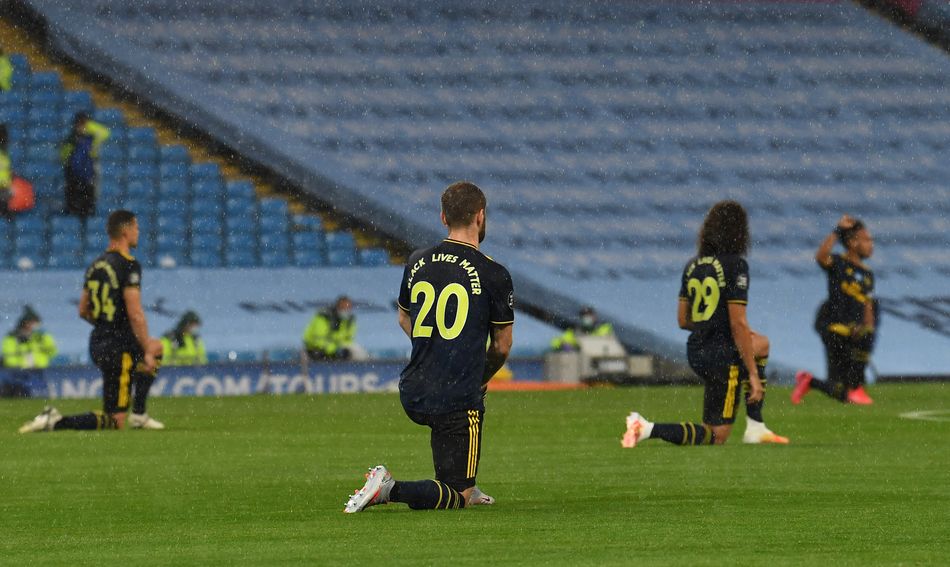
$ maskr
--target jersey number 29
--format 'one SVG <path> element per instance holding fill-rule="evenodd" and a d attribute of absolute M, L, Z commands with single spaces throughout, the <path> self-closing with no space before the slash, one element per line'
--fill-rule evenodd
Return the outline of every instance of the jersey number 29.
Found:
<path fill-rule="evenodd" d="M 433 285 L 426 281 L 417 281 L 411 289 L 411 302 L 416 304 L 422 295 L 422 302 L 419 312 L 412 329 L 412 338 L 418 337 L 427 338 L 432 336 L 433 326 L 424 324 L 435 302 L 436 305 L 435 322 L 440 336 L 446 340 L 453 340 L 461 334 L 467 320 L 469 308 L 469 299 L 467 291 L 461 284 L 453 283 L 448 285 L 437 294 Z M 454 320 L 449 326 L 447 319 L 446 309 L 448 302 L 451 297 L 456 297 L 457 305 Z"/>
<path fill-rule="evenodd" d="M 711 319 L 718 305 L 720 297 L 720 291 L 716 279 L 710 277 L 706 277 L 701 281 L 696 278 L 690 279 L 687 284 L 688 291 L 692 298 L 692 322 L 703 322 Z"/>

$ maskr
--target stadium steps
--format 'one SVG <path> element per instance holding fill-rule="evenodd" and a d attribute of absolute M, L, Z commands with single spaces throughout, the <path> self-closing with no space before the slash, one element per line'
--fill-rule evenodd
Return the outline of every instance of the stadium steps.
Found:
<path fill-rule="evenodd" d="M 300 200 L 288 191 L 282 191 L 263 175 L 244 166 L 237 160 L 211 150 L 206 142 L 198 137 L 190 135 L 172 121 L 149 111 L 130 96 L 119 89 L 97 81 L 87 72 L 70 64 L 61 62 L 49 55 L 41 43 L 33 35 L 4 16 L 0 16 L 0 43 L 8 53 L 16 52 L 25 55 L 34 71 L 51 71 L 59 74 L 66 90 L 84 90 L 90 92 L 95 107 L 99 109 L 117 109 L 121 111 L 129 127 L 150 127 L 155 130 L 158 143 L 162 145 L 180 144 L 188 150 L 193 163 L 214 163 L 218 165 L 225 181 L 251 180 L 258 198 L 277 197 L 287 200 L 290 214 L 304 214 L 318 217 L 327 231 L 352 230 L 358 249 L 375 247 L 387 249 L 393 262 L 402 262 L 405 256 L 403 243 L 394 242 L 369 228 L 335 214 L 328 208 L 317 208 Z"/>

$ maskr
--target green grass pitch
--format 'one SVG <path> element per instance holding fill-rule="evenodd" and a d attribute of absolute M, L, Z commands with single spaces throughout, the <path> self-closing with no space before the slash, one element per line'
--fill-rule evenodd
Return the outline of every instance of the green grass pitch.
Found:
<path fill-rule="evenodd" d="M 492 393 L 488 401 L 479 485 L 498 500 L 495 506 L 460 511 L 414 512 L 401 505 L 380 506 L 355 515 L 342 514 L 343 503 L 369 465 L 386 463 L 398 479 L 431 477 L 427 431 L 406 419 L 394 394 L 152 400 L 152 413 L 170 425 L 167 431 L 15 434 L 16 428 L 42 408 L 39 401 L 0 401 L 0 564 L 249 565 L 407 564 L 684 565 L 913 565 L 950 564 L 950 422 L 900 419 L 901 412 L 939 410 L 950 420 L 950 384 L 882 386 L 870 389 L 878 403 L 868 408 L 839 405 L 813 391 L 802 406 L 790 406 L 785 389 L 772 389 L 765 409 L 768 425 L 793 439 L 790 446 L 743 446 L 736 435 L 726 447 L 677 447 L 653 440 L 631 450 L 620 448 L 624 416 L 633 408 L 656 421 L 698 418 L 702 391 L 697 388 L 640 388 L 530 393 Z M 86 411 L 97 402 L 72 400 L 58 404 L 63 413 Z"/>

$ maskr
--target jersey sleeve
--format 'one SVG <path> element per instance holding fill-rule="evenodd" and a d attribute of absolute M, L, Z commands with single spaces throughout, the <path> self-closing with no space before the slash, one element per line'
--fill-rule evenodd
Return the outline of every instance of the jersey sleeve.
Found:
<path fill-rule="evenodd" d="M 513 309 L 514 303 L 513 283 L 509 272 L 505 268 L 501 267 L 493 277 L 492 286 L 489 291 L 490 295 L 490 322 L 495 325 L 507 325 L 514 323 L 514 313 Z"/>
<path fill-rule="evenodd" d="M 408 285 L 410 269 L 410 265 L 408 262 L 404 269 L 397 300 L 397 305 L 399 309 L 408 313 L 410 305 L 410 290 L 408 289 Z"/>
<path fill-rule="evenodd" d="M 739 257 L 726 273 L 726 286 L 724 290 L 725 299 L 728 303 L 739 304 L 746 304 L 748 299 L 749 277 L 749 270 L 747 261 Z"/>
<path fill-rule="evenodd" d="M 125 280 L 122 284 L 123 288 L 141 288 L 141 264 L 137 261 L 134 260 L 129 263 Z"/>

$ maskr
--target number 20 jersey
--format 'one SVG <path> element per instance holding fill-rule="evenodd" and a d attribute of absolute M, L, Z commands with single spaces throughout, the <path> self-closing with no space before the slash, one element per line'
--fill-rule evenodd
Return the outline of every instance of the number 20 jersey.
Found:
<path fill-rule="evenodd" d="M 112 350 L 130 352 L 137 352 L 141 350 L 130 324 L 123 291 L 127 288 L 137 288 L 141 286 L 141 265 L 135 258 L 110 250 L 98 257 L 88 268 L 85 275 L 84 287 L 88 293 L 94 328 L 90 337 L 90 349 Z"/>
<path fill-rule="evenodd" d="M 486 360 L 486 347 L 491 325 L 513 324 L 513 287 L 510 275 L 506 268 L 487 257 L 474 246 L 447 238 L 437 246 L 414 252 L 408 260 L 401 283 L 397 305 L 410 316 L 412 351 L 410 361 L 401 374 L 399 385 L 401 401 L 407 411 L 429 414 L 439 414 L 465 410 L 483 410 L 483 383 Z"/>
<path fill-rule="evenodd" d="M 737 255 L 694 257 L 684 269 L 679 296 L 681 300 L 687 303 L 687 318 L 693 325 L 688 341 L 689 360 L 713 366 L 724 366 L 739 363 L 739 355 L 732 334 L 728 309 L 728 304 L 747 304 L 749 281 L 748 265 L 745 259 Z"/>

